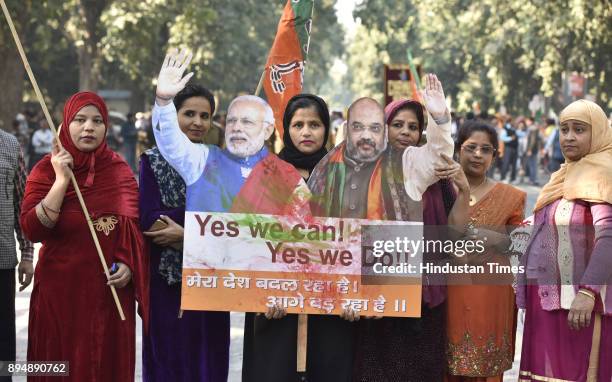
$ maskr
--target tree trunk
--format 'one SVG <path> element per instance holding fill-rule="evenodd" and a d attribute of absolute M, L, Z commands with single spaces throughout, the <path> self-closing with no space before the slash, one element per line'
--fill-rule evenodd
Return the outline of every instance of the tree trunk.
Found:
<path fill-rule="evenodd" d="M 0 128 L 6 131 L 12 132 L 12 123 L 17 113 L 21 113 L 24 81 L 24 68 L 16 48 L 14 44 L 4 44 L 0 49 L 0 66 L 3 70 L 0 70 L 0 82 L 2 90 L 2 102 L 0 102 Z"/>
<path fill-rule="evenodd" d="M 2 93 L 2 102 L 0 102 L 0 128 L 6 131 L 12 132 L 12 122 L 15 118 L 16 114 L 22 111 L 22 103 L 24 84 L 24 76 L 25 70 L 7 23 L 2 14 L 0 28 L 0 69 L 0 86 Z M 7 5 L 13 17 L 18 17 L 14 22 L 23 44 L 25 45 L 25 38 L 24 34 L 20 32 L 19 26 L 22 25 L 23 12 L 16 12 L 9 2 Z"/>
<path fill-rule="evenodd" d="M 100 19 L 103 11 L 113 0 L 81 0 L 78 2 L 79 8 L 79 15 L 83 23 L 84 31 L 83 44 L 78 47 L 79 67 L 79 86 L 80 90 L 97 91 L 100 77 L 101 58 L 98 45 L 101 39 L 101 31 L 99 27 Z"/>
<path fill-rule="evenodd" d="M 94 69 L 96 58 L 85 46 L 82 46 L 77 49 L 79 66 L 79 91 L 97 91 L 98 83 L 98 73 Z"/>

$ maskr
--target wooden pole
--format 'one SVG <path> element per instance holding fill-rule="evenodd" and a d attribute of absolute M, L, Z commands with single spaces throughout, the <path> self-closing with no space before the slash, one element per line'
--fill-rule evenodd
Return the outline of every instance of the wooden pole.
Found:
<path fill-rule="evenodd" d="M 303 373 L 306 371 L 307 355 L 307 342 L 308 320 L 308 314 L 299 314 L 298 317 L 297 347 L 297 373 Z"/>
<path fill-rule="evenodd" d="M 298 374 L 301 374 L 302 380 L 306 381 L 307 359 L 307 348 L 308 340 L 307 342 L 308 324 L 308 314 L 299 314 L 298 319 L 297 347 L 297 370 Z M 311 28 L 314 22 L 314 2 L 311 12 Z M 308 48 L 310 43 L 310 35 L 309 33 L 308 42 Z M 304 70 L 303 77 L 305 74 L 305 69 L 306 65 L 304 65 Z"/>
<path fill-rule="evenodd" d="M 0 0 L 0 4 L 12 34 L 28 76 L 31 82 L 46 119 L 55 137 L 60 148 L 62 147 L 60 139 L 43 97 L 28 61 L 15 28 L 9 12 L 4 0 Z M 107 265 L 89 214 L 78 185 L 73 173 L 70 172 L 71 181 L 86 219 L 89 230 L 94 241 L 94 243 L 107 279 L 111 276 Z M 111 285 L 110 287 L 112 295 L 119 313 L 121 320 L 125 320 L 125 316 L 120 303 L 115 287 Z"/>
<path fill-rule="evenodd" d="M 591 350 L 589 360 L 589 364 L 587 374 L 587 382 L 597 382 L 598 380 L 599 361 L 600 355 L 601 331 L 601 314 L 597 313 L 593 313 L 594 319 Z"/>
<path fill-rule="evenodd" d="M 263 86 L 263 82 L 265 77 L 266 70 L 264 69 L 260 77 L 260 79 L 254 94 L 255 96 L 259 96 L 260 93 Z"/>

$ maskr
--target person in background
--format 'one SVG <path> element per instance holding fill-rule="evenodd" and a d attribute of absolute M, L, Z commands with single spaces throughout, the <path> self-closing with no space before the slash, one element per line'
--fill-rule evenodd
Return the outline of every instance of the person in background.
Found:
<path fill-rule="evenodd" d="M 454 140 L 456 138 L 459 126 L 460 126 L 460 123 L 458 115 L 453 111 L 452 113 L 451 111 L 451 136 L 453 139 Z"/>
<path fill-rule="evenodd" d="M 332 144 L 335 148 L 344 138 L 342 134 L 343 128 L 344 117 L 341 111 L 333 111 L 331 116 L 331 120 L 330 137 L 328 143 Z"/>
<path fill-rule="evenodd" d="M 107 135 L 107 143 L 110 149 L 116 152 L 118 152 L 121 150 L 123 139 L 121 136 L 121 131 L 122 127 L 119 125 L 113 124 L 111 120 Z"/>
<path fill-rule="evenodd" d="M 20 147 L 22 154 L 27 150 L 29 139 L 30 138 L 27 133 L 27 129 L 23 131 L 23 125 L 18 119 L 12 120 L 12 133 L 18 141 L 20 145 Z M 28 159 L 22 156 L 25 164 Z"/>
<path fill-rule="evenodd" d="M 21 113 L 18 113 L 15 118 L 16 123 L 18 123 L 17 129 L 18 133 L 15 134 L 21 146 L 22 154 L 23 152 L 24 163 L 29 164 L 29 146 L 31 138 L 32 132 L 29 131 L 28 124 L 25 115 Z"/>
<path fill-rule="evenodd" d="M 51 152 L 54 136 L 45 118 L 39 122 L 39 127 L 34 133 L 32 137 L 31 144 L 32 151 L 29 162 L 28 166 L 30 172 L 37 162 L 45 156 Z"/>
<path fill-rule="evenodd" d="M 549 137 L 546 143 L 544 150 L 547 154 L 549 158 L 547 169 L 550 173 L 556 172 L 565 161 L 562 150 L 560 142 L 560 134 L 559 127 L 555 127 L 555 128 Z"/>
<path fill-rule="evenodd" d="M 21 206 L 27 175 L 20 145 L 15 137 L 0 129 L 0 185 L 2 185 L 2 194 L 0 198 L 0 324 L 0 360 L 14 361 L 16 356 L 15 307 L 15 268 L 18 264 L 18 279 L 21 285 L 20 291 L 24 290 L 31 282 L 33 274 L 33 244 L 24 237 L 19 221 Z M 19 243 L 22 261 L 18 262 L 16 251 L 15 235 Z M 10 377 L 0 377 L 0 381 L 10 381 Z"/>
<path fill-rule="evenodd" d="M 212 118 L 212 122 L 204 138 L 203 143 L 217 146 L 222 148 L 225 140 L 224 133 L 224 125 L 225 117 L 223 114 L 219 113 Z"/>
<path fill-rule="evenodd" d="M 519 132 L 511 125 L 509 116 L 503 126 L 502 130 L 500 130 L 500 140 L 504 142 L 505 150 L 502 167 L 501 176 L 501 181 L 509 181 L 510 183 L 514 183 L 516 180 L 516 173 L 518 156 L 519 136 Z M 510 178 L 507 180 L 506 176 L 510 169 Z"/>
<path fill-rule="evenodd" d="M 538 126 L 535 124 L 532 118 L 526 118 L 527 136 L 526 159 L 528 175 L 531 185 L 539 186 L 538 178 L 539 160 L 539 153 L 542 147 L 542 140 Z"/>
<path fill-rule="evenodd" d="M 519 136 L 518 141 L 519 141 L 518 148 L 518 170 L 520 178 L 520 183 L 524 183 L 524 178 L 526 174 L 526 155 L 528 136 L 527 128 L 525 124 L 524 118 L 522 116 L 517 118 L 515 122 L 517 135 Z"/>
<path fill-rule="evenodd" d="M 136 161 L 135 163 L 136 150 L 136 146 L 138 138 L 138 130 L 136 129 L 135 120 L 133 113 L 127 113 L 127 120 L 121 127 L 121 135 L 123 142 L 123 151 L 126 161 L 132 170 L 135 171 Z"/>
<path fill-rule="evenodd" d="M 555 120 L 552 118 L 547 118 L 542 122 L 544 122 L 543 126 L 544 130 L 543 139 L 548 140 L 554 131 L 556 127 Z"/>
<path fill-rule="evenodd" d="M 504 159 L 506 152 L 506 143 L 501 139 L 502 135 L 505 131 L 504 128 L 505 124 L 504 117 L 499 114 L 490 117 L 490 121 L 488 123 L 496 129 L 499 144 L 497 160 L 494 163 L 492 178 L 495 173 L 495 171 L 499 172 L 500 180 L 503 171 L 503 167 Z M 487 121 L 487 119 L 483 117 L 482 120 Z"/>

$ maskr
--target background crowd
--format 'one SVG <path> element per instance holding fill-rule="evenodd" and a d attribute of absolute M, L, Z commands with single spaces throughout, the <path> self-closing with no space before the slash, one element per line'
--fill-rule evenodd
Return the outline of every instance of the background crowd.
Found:
<path fill-rule="evenodd" d="M 462 113 L 452 113 L 452 134 L 455 139 L 459 127 L 470 120 L 480 120 L 495 127 L 500 144 L 500 150 L 495 165 L 488 174 L 499 180 L 513 184 L 525 184 L 541 186 L 549 174 L 559 169 L 560 165 L 564 161 L 558 137 L 558 118 L 552 113 L 553 117 L 516 115 L 479 113 L 479 107 L 473 111 Z M 109 146 L 124 157 L 133 170 L 137 172 L 137 157 L 155 144 L 151 126 L 151 111 L 129 113 L 123 118 L 120 113 L 110 114 L 111 126 L 107 137 Z M 14 117 L 11 133 L 17 137 L 23 151 L 26 164 L 29 171 L 45 155 L 51 152 L 53 135 L 41 111 L 36 113 L 30 109 L 26 109 Z M 222 147 L 224 143 L 225 119 L 226 111 L 217 111 L 213 117 L 211 128 L 207 133 L 204 142 Z M 341 127 L 345 121 L 345 112 L 336 110 L 330 113 L 331 123 L 327 148 L 338 145 L 343 139 Z M 274 152 L 279 153 L 283 146 L 278 136 L 274 135 L 267 143 Z M 426 141 L 426 133 L 421 140 Z"/>

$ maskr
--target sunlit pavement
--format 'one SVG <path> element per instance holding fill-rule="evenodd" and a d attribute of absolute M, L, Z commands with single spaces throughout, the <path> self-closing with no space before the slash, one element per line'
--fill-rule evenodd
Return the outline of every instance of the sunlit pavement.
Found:
<path fill-rule="evenodd" d="M 231 313 L 231 320 L 230 370 L 229 382 L 237 382 L 241 380 L 242 351 L 242 346 L 244 314 L 240 313 Z M 29 301 L 32 287 L 31 286 L 23 292 L 17 292 L 16 305 L 17 354 L 17 360 L 26 360 L 27 344 L 27 333 Z M 515 361 L 512 369 L 505 374 L 504 381 L 517 381 L 521 345 L 522 343 L 522 326 L 519 322 L 519 327 L 517 328 Z M 519 185 L 518 187 L 527 192 L 527 197 L 526 215 L 530 215 L 538 195 L 541 188 L 527 185 Z M 137 334 L 136 381 L 142 381 L 141 356 L 141 323 L 139 318 L 137 324 Z M 25 381 L 26 377 L 14 377 L 13 381 Z M 38 249 L 41 245 L 37 245 L 36 248 L 35 260 L 36 262 Z"/>

